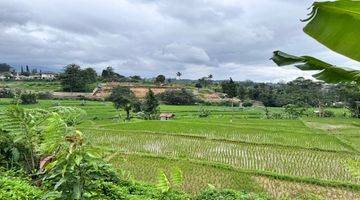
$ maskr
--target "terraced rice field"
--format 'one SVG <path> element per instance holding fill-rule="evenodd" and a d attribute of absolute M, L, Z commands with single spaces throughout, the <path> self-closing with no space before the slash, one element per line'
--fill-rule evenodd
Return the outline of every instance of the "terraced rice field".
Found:
<path fill-rule="evenodd" d="M 348 158 L 356 159 L 356 155 L 348 153 L 342 153 L 318 151 L 312 151 L 305 149 L 295 149 L 287 147 L 262 145 L 211 140 L 201 138 L 197 138 L 142 132 L 115 131 L 107 129 L 101 130 L 86 130 L 97 139 L 93 141 L 98 145 L 110 147 L 118 151 L 130 154 L 139 153 L 145 153 L 160 156 L 191 159 L 214 163 L 219 163 L 229 165 L 235 168 L 249 170 L 264 171 L 295 176 L 308 177 L 329 180 L 345 181 L 358 183 L 358 180 L 349 172 L 344 164 Z"/>
<path fill-rule="evenodd" d="M 263 119 L 263 110 L 259 108 L 251 108 L 247 109 L 219 107 L 208 107 L 211 111 L 211 116 L 207 118 L 197 118 L 198 106 L 161 106 L 162 112 L 171 112 L 176 114 L 176 119 L 169 121 L 146 121 L 135 119 L 130 122 L 124 122 L 118 119 L 118 114 L 109 102 L 86 102 L 82 108 L 88 112 L 87 120 L 77 127 L 85 133 L 91 144 L 110 154 L 111 160 L 115 167 L 124 172 L 124 176 L 129 176 L 139 181 L 155 183 L 157 174 L 160 169 L 169 172 L 171 168 L 177 166 L 183 171 L 185 179 L 182 189 L 195 194 L 210 184 L 218 188 L 227 188 L 268 193 L 274 197 L 291 197 L 301 193 L 313 193 L 329 199 L 360 199 L 360 179 L 349 170 L 348 160 L 360 160 L 360 133 L 359 120 L 336 117 L 327 119 L 307 118 L 296 120 L 273 120 Z M 81 101 L 58 101 L 62 106 L 81 106 Z M 43 101 L 35 107 L 49 107 L 54 105 L 54 101 Z M 5 100 L 1 100 L 0 105 L 5 106 L 9 102 Z M 278 107 L 274 108 L 274 112 L 279 111 Z"/>

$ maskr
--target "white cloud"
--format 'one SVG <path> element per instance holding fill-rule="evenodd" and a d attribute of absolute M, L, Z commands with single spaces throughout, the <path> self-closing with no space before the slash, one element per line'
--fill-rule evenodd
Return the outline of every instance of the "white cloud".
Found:
<path fill-rule="evenodd" d="M 48 0 L 16 0 L 12 1 L 0 0 L 0 46 L 0 62 L 6 62 L 15 65 L 49 66 L 58 69 L 70 63 L 77 63 L 82 65 L 95 67 L 98 71 L 108 65 L 112 65 L 119 72 L 126 75 L 136 74 L 149 77 L 161 73 L 172 77 L 178 71 L 182 71 L 184 78 L 198 78 L 212 73 L 217 80 L 230 77 L 240 80 L 250 79 L 260 81 L 268 81 L 287 80 L 308 74 L 295 69 L 277 68 L 269 59 L 273 51 L 279 49 L 291 53 L 313 55 L 340 66 L 356 67 L 357 63 L 330 51 L 302 32 L 303 23 L 298 20 L 307 16 L 307 8 L 311 5 L 312 0 L 299 1 L 279 0 L 262 0 L 256 1 L 246 0 L 188 0 L 178 1 L 156 0 L 111 0 L 107 1 L 95 0 L 90 1 L 84 0 Z"/>
<path fill-rule="evenodd" d="M 230 76 L 234 79 L 241 80 L 248 80 L 270 82 L 275 82 L 290 81 L 298 77 L 313 78 L 310 76 L 316 72 L 312 72 L 306 71 L 308 72 L 300 71 L 293 67 L 273 67 L 261 65 L 251 65 L 253 66 L 246 65 L 244 66 L 240 64 L 232 63 L 226 63 L 221 66 L 224 70 L 233 72 L 233 76 Z M 226 78 L 225 76 L 221 78 Z"/>
<path fill-rule="evenodd" d="M 205 51 L 204 49 L 186 44 L 178 43 L 175 42 L 167 45 L 160 50 L 159 50 L 154 54 L 160 59 L 162 59 L 175 62 L 184 63 L 206 63 L 210 61 L 210 59 L 208 55 Z"/>

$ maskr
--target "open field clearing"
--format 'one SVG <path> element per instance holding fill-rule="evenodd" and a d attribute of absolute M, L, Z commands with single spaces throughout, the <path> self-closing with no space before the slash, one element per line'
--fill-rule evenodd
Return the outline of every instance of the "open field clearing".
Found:
<path fill-rule="evenodd" d="M 156 183 L 159 170 L 169 171 L 174 167 L 179 167 L 183 173 L 185 180 L 180 189 L 194 194 L 212 185 L 218 188 L 227 188 L 257 192 L 265 192 L 275 198 L 286 197 L 293 197 L 306 193 L 311 193 L 322 196 L 328 199 L 360 199 L 360 179 L 350 172 L 347 164 L 350 159 L 359 160 L 360 133 L 359 120 L 340 117 L 341 109 L 337 110 L 339 116 L 331 118 L 306 118 L 295 120 L 274 120 L 264 119 L 264 112 L 262 108 L 235 108 L 211 106 L 205 107 L 211 111 L 211 116 L 207 118 L 198 118 L 199 106 L 160 106 L 161 112 L 176 113 L 176 119 L 168 121 L 147 121 L 134 118 L 129 122 L 123 122 L 124 112 L 117 112 L 109 102 L 58 100 L 51 101 L 41 101 L 35 105 L 24 106 L 28 108 L 46 108 L 58 105 L 65 106 L 75 106 L 83 109 L 88 113 L 84 122 L 78 126 L 93 146 L 97 147 L 111 157 L 111 162 L 117 169 L 125 171 L 124 176 L 129 176 L 139 181 L 149 183 Z M 0 107 L 10 106 L 10 100 L 0 99 Z M 279 112 L 281 108 L 270 108 L 274 112 Z"/>
<path fill-rule="evenodd" d="M 18 89 L 32 91 L 36 91 L 36 92 L 40 91 L 44 92 L 47 91 L 51 92 L 55 91 L 59 91 L 61 88 L 60 82 L 56 81 L 1 81 L 0 83 L 0 87 L 8 87 L 12 89 Z"/>

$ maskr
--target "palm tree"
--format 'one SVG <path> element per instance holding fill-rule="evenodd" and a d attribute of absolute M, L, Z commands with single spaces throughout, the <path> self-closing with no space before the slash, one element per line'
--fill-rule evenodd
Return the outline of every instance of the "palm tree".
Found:
<path fill-rule="evenodd" d="M 315 2 L 312 7 L 312 11 L 309 18 L 301 21 L 306 22 L 310 22 L 304 27 L 304 32 L 332 50 L 357 61 L 360 61 L 360 28 L 358 28 L 360 25 L 360 2 L 352 0 L 343 1 L 343 0 L 328 2 Z M 327 63 L 313 57 L 307 56 L 295 56 L 279 51 L 275 51 L 271 59 L 279 66 L 297 64 L 296 67 L 302 70 L 317 70 L 321 72 L 313 75 L 315 78 L 329 83 L 354 82 L 360 85 L 360 70 L 353 70 L 340 67 Z"/>
<path fill-rule="evenodd" d="M 182 73 L 181 72 L 177 72 L 176 75 L 178 78 L 179 80 L 182 75 Z"/>

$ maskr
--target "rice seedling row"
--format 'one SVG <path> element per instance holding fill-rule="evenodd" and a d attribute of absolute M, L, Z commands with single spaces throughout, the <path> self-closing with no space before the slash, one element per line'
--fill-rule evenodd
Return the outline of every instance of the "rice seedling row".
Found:
<path fill-rule="evenodd" d="M 94 138 L 94 144 L 109 147 L 117 151 L 132 153 L 148 153 L 160 156 L 166 156 L 178 158 L 185 158 L 197 160 L 203 160 L 209 162 L 226 164 L 241 169 L 265 171 L 288 175 L 346 182 L 359 183 L 355 176 L 350 173 L 345 165 L 348 159 L 359 159 L 358 155 L 342 153 L 335 153 L 306 150 L 302 150 L 290 148 L 269 146 L 263 146 L 247 144 L 238 144 L 191 138 L 182 138 L 166 135 L 154 135 L 143 133 L 128 133 L 124 132 L 112 133 L 104 133 L 103 131 L 89 130 Z"/>
<path fill-rule="evenodd" d="M 144 121 L 137 123 L 117 123 L 103 124 L 99 123 L 97 127 L 103 129 L 138 131 L 147 131 L 163 133 L 200 136 L 208 138 L 223 139 L 253 143 L 285 144 L 291 146 L 296 146 L 308 148 L 313 148 L 336 151 L 345 151 L 354 152 L 353 148 L 349 148 L 349 146 L 344 144 L 335 137 L 327 134 L 320 130 L 318 132 L 314 131 L 309 128 L 304 126 L 284 127 L 283 128 L 275 122 L 272 124 L 261 124 L 261 122 L 267 120 L 258 121 L 258 125 L 244 124 L 235 125 L 231 124 L 228 126 L 224 125 L 220 126 L 216 124 L 206 123 L 197 123 L 183 122 L 180 120 L 176 121 L 168 121 L 164 122 L 160 121 Z M 86 126 L 86 128 L 91 128 L 91 126 Z"/>

